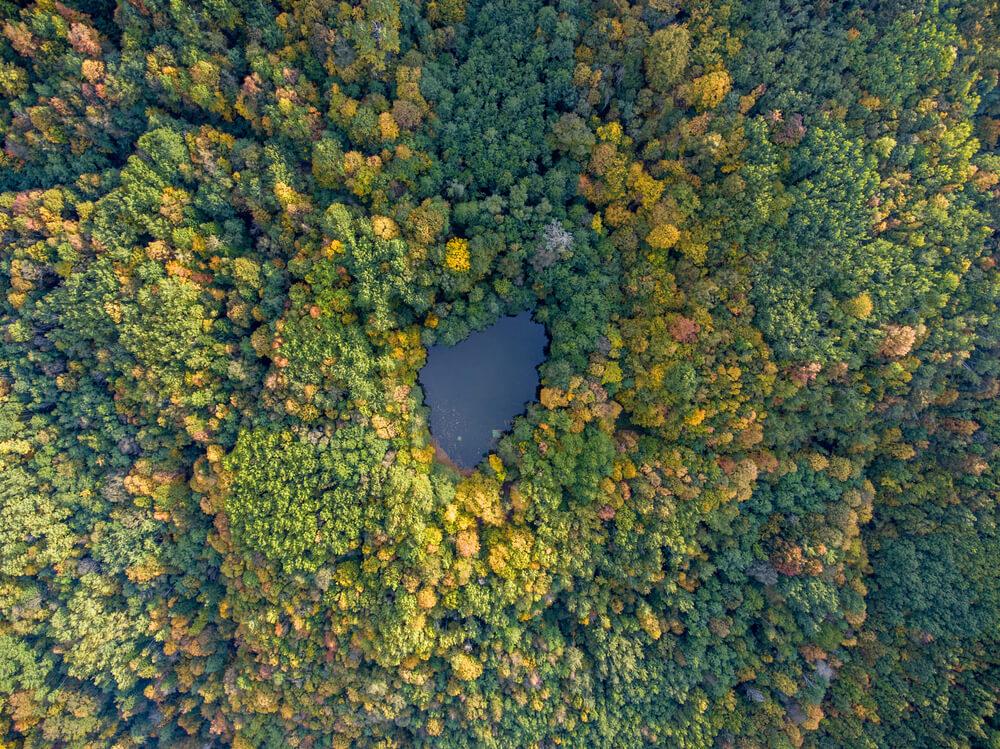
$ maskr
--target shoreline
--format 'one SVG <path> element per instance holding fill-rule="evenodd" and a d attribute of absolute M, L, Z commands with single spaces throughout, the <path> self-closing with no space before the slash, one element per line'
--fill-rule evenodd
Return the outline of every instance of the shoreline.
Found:
<path fill-rule="evenodd" d="M 430 440 L 434 450 L 435 461 L 457 472 L 463 477 L 470 477 L 474 472 L 475 468 L 464 468 L 460 466 L 451 458 L 432 434 Z"/>

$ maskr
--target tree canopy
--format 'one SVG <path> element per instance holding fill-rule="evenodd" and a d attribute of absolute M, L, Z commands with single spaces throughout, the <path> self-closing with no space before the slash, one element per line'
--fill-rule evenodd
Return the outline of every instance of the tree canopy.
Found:
<path fill-rule="evenodd" d="M 1000 16 L 995 0 L 427 0 L 0 0 L 0 746 L 33 748 L 674 747 L 685 749 L 1000 747 L 999 463 L 1000 459 Z M 550 341 L 536 397 L 474 470 L 460 472 L 435 446 L 418 377 L 428 350 L 525 311 L 546 328 Z"/>

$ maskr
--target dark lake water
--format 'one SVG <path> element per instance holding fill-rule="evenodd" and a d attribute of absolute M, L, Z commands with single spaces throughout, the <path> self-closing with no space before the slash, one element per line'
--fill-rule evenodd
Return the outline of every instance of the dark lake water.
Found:
<path fill-rule="evenodd" d="M 536 367 L 543 361 L 547 338 L 544 326 L 532 321 L 529 312 L 503 319 L 487 329 L 474 333 L 454 346 L 435 345 L 429 349 L 427 363 L 418 376 L 430 411 L 430 431 L 439 445 L 455 463 L 464 468 L 474 467 L 494 445 L 499 434 L 509 427 L 514 417 L 524 411 L 526 404 L 535 398 L 539 380 Z"/>

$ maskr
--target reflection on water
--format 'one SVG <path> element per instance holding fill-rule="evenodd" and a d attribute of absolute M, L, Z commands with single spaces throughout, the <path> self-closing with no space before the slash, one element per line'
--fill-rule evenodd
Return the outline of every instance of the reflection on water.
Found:
<path fill-rule="evenodd" d="M 456 464 L 467 468 L 475 466 L 492 447 L 511 422 L 535 396 L 538 385 L 537 367 L 543 360 L 547 341 L 544 327 L 532 321 L 529 312 L 517 316 L 504 318 L 490 328 L 473 334 L 455 346 L 434 346 L 429 349 L 427 363 L 418 376 L 430 411 L 430 429 L 437 443 Z"/>

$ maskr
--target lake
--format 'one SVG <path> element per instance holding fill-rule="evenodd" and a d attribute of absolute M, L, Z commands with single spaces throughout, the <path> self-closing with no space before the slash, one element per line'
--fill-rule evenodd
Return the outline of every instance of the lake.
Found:
<path fill-rule="evenodd" d="M 427 362 L 418 376 L 430 411 L 430 431 L 438 445 L 454 463 L 463 468 L 473 468 L 495 444 L 500 434 L 509 428 L 514 417 L 523 412 L 527 403 L 535 399 L 539 382 L 537 367 L 544 360 L 547 337 L 544 326 L 533 321 L 529 312 L 503 318 L 487 329 L 474 333 L 454 346 L 435 345 L 428 350 Z"/>

